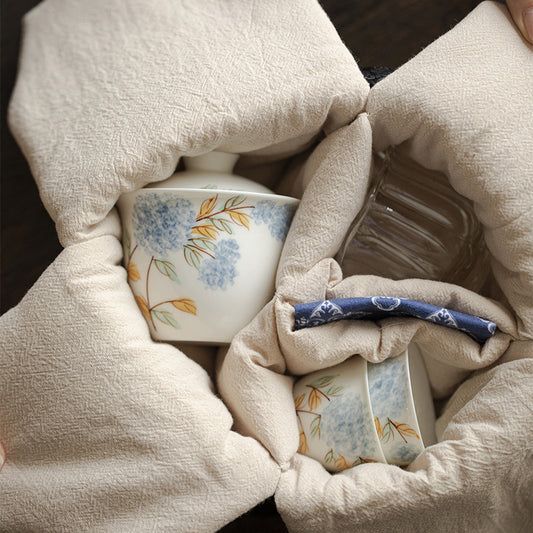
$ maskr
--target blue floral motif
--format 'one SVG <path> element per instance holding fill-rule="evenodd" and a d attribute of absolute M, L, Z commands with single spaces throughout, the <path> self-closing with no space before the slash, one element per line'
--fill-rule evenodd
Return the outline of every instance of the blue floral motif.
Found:
<path fill-rule="evenodd" d="M 236 267 L 236 263 L 240 257 L 239 246 L 235 239 L 226 239 L 219 242 L 213 252 L 214 257 L 204 259 L 199 269 L 199 278 L 208 289 L 218 289 L 225 290 L 228 286 L 233 285 L 235 279 L 238 274 Z"/>
<path fill-rule="evenodd" d="M 408 387 L 406 369 L 403 357 L 394 357 L 377 364 L 367 363 L 367 372 L 369 391 L 373 414 L 379 418 L 386 420 L 387 417 L 394 419 L 403 419 L 408 411 L 410 400 L 407 393 Z"/>
<path fill-rule="evenodd" d="M 378 296 L 368 297 L 341 298 L 317 302 L 295 304 L 295 330 L 316 326 L 335 321 L 346 319 L 382 320 L 391 317 L 413 317 L 465 332 L 481 344 L 494 335 L 497 329 L 497 325 L 489 320 L 419 301 L 402 298 Z M 340 309 L 341 313 L 319 313 L 323 304 Z"/>
<path fill-rule="evenodd" d="M 391 311 L 399 306 L 401 302 L 400 298 L 388 297 L 372 297 L 371 302 L 379 309 L 385 311 Z"/>
<path fill-rule="evenodd" d="M 167 252 L 181 249 L 189 237 L 189 233 L 195 221 L 195 213 L 191 202 L 177 196 L 167 195 L 163 199 L 158 192 L 144 192 L 136 197 L 133 212 L 133 222 L 135 238 L 139 245 L 152 255 L 165 256 Z"/>
<path fill-rule="evenodd" d="M 336 398 L 322 412 L 322 434 L 327 445 L 333 448 L 335 452 L 342 455 L 349 460 L 354 460 L 360 456 L 374 458 L 377 454 L 377 449 L 372 416 L 368 406 L 361 401 L 360 397 L 353 392 L 348 392 L 342 396 Z"/>
<path fill-rule="evenodd" d="M 341 308 L 328 300 L 325 300 L 318 305 L 311 313 L 309 319 L 311 325 L 319 325 L 334 321 L 336 316 L 340 320 L 345 316 Z"/>
<path fill-rule="evenodd" d="M 251 216 L 254 221 L 258 224 L 267 224 L 270 234 L 276 239 L 280 241 L 284 240 L 287 234 L 294 212 L 294 206 L 285 204 L 278 204 L 269 200 L 259 200 L 256 204 Z"/>
<path fill-rule="evenodd" d="M 425 318 L 427 321 L 431 321 L 439 324 L 458 329 L 458 325 L 449 311 L 444 308 L 442 308 L 437 311 L 429 315 Z"/>
<path fill-rule="evenodd" d="M 301 316 L 299 317 L 295 317 L 295 330 L 307 328 L 307 327 L 311 327 L 314 325 L 309 324 L 309 319 L 305 316 Z"/>

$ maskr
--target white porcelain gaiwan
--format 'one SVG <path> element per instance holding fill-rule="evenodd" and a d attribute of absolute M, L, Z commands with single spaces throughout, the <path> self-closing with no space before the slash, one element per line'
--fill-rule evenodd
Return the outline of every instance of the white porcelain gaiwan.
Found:
<path fill-rule="evenodd" d="M 359 356 L 355 356 L 339 364 L 304 376 L 295 383 L 293 390 L 296 412 L 300 434 L 298 451 L 321 462 L 326 469 L 334 472 L 364 463 L 375 462 L 386 462 L 379 442 L 370 401 L 366 371 L 367 361 Z"/>
<path fill-rule="evenodd" d="M 283 244 L 299 199 L 274 194 L 267 188 L 251 180 L 230 174 L 239 154 L 212 152 L 195 158 L 184 158 L 187 171 L 176 173 L 166 180 L 121 196 L 118 205 L 123 227 L 124 262 L 128 272 L 129 283 L 154 339 L 184 342 L 220 344 L 229 343 L 237 332 L 249 323 L 273 295 L 275 275 Z"/>
<path fill-rule="evenodd" d="M 430 388 L 423 360 L 416 345 L 411 343 L 406 351 L 399 356 L 374 365 L 357 355 L 340 364 L 301 377 L 295 383 L 293 393 L 300 436 L 298 451 L 321 462 L 326 469 L 335 472 L 365 463 L 379 462 L 405 466 L 414 460 L 426 447 L 436 442 L 435 429 L 435 415 Z"/>

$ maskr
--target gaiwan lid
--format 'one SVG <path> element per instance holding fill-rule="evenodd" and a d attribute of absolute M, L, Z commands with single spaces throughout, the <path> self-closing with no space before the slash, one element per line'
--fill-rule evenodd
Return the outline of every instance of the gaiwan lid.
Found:
<path fill-rule="evenodd" d="M 212 189 L 269 194 L 274 194 L 270 189 L 254 181 L 232 173 L 235 164 L 239 158 L 239 154 L 213 151 L 196 157 L 183 157 L 186 171 L 175 173 L 166 180 L 148 185 L 147 188 L 171 189 Z"/>

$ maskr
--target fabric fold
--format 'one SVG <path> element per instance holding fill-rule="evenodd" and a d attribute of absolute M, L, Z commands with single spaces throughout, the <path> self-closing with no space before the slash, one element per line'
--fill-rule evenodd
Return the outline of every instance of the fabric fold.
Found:
<path fill-rule="evenodd" d="M 215 531 L 274 493 L 280 468 L 259 442 L 232 431 L 233 420 L 204 369 L 196 361 L 214 371 L 215 349 L 153 342 L 127 283 L 121 260 L 119 219 L 113 207 L 121 194 L 171 176 L 183 155 L 199 155 L 215 149 L 245 154 L 238 163 L 244 175 L 278 190 L 291 157 L 312 147 L 320 137 L 352 122 L 364 106 L 369 86 L 320 5 L 314 0 L 266 3 L 161 1 L 156 6 L 143 0 L 74 2 L 46 0 L 25 16 L 19 73 L 9 109 L 9 125 L 30 166 L 44 204 L 55 223 L 64 250 L 19 305 L 0 318 L 1 375 L 0 440 L 7 455 L 0 485 L 0 530 L 40 529 L 70 531 Z"/>
<path fill-rule="evenodd" d="M 169 177 L 183 154 L 192 156 L 214 150 L 242 153 L 268 149 L 271 159 L 288 157 L 298 152 L 323 130 L 332 131 L 352 121 L 365 105 L 369 85 L 316 0 L 248 4 L 208 0 L 199 4 L 166 0 L 155 7 L 142 0 L 130 2 L 96 0 L 90 3 L 47 0 L 32 10 L 24 19 L 24 33 L 18 78 L 9 109 L 9 125 L 31 167 L 44 204 L 54 221 L 63 246 L 81 239 L 86 228 L 104 219 L 120 194 Z"/>
<path fill-rule="evenodd" d="M 259 442 L 231 432 L 232 416 L 214 392 L 213 384 L 204 369 L 169 344 L 152 342 L 144 319 L 139 315 L 121 263 L 122 249 L 115 236 L 101 236 L 65 249 L 19 304 L 0 319 L 3 349 L 0 364 L 0 435 L 8 457 L 0 475 L 0 525 L 3 530 L 128 531 L 145 529 L 214 531 L 273 494 L 279 477 L 279 468 Z"/>
<path fill-rule="evenodd" d="M 3 529 L 214 531 L 276 492 L 276 503 L 290 531 L 382 531 L 404 529 L 484 531 L 493 526 L 526 531 L 531 522 L 530 398 L 533 350 L 533 265 L 531 84 L 532 50 L 519 36 L 503 6 L 484 1 L 465 20 L 371 90 L 318 3 L 313 0 L 243 4 L 215 0 L 199 3 L 163 1 L 156 8 L 142 0 L 82 3 L 46 0 L 26 16 L 20 70 L 9 113 L 10 126 L 30 164 L 43 200 L 65 249 L 18 306 L 0 318 L 0 437 L 7 459 L 2 470 L 0 524 Z M 126 280 L 119 239 L 120 223 L 113 207 L 119 195 L 172 175 L 182 155 L 198 155 L 215 149 L 242 153 L 242 173 L 277 190 L 303 192 L 278 268 L 275 296 L 219 357 L 217 382 L 221 398 L 200 362 L 216 350 L 153 342 Z M 412 279 L 396 281 L 375 276 L 345 277 L 334 257 L 349 226 L 363 205 L 370 176 L 372 150 L 403 144 L 421 165 L 444 172 L 455 189 L 473 202 L 491 253 L 493 273 L 505 297 L 490 298 L 447 283 Z M 438 422 L 439 443 L 425 451 L 406 471 L 389 465 L 362 465 L 331 477 L 317 462 L 298 454 L 298 429 L 292 396 L 293 377 L 337 364 L 356 353 L 375 363 L 398 354 L 415 341 L 424 353 L 434 397 L 449 400 Z M 402 317 L 337 322 L 294 331 L 294 306 L 305 302 L 375 296 L 412 299 L 493 321 L 499 329 L 481 345 L 463 332 L 426 321 Z"/>

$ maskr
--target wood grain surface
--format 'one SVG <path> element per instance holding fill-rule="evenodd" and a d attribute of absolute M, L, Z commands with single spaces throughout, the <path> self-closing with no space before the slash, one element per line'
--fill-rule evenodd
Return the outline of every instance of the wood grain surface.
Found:
<path fill-rule="evenodd" d="M 1 234 L 0 313 L 4 313 L 17 304 L 61 250 L 53 224 L 42 204 L 28 165 L 7 128 L 6 111 L 15 80 L 20 46 L 22 16 L 39 2 L 35 0 L 2 0 L 1 91 Z M 449 0 L 442 2 L 423 0 L 322 0 L 321 5 L 328 14 L 344 42 L 361 66 L 384 66 L 394 68 L 403 64 L 427 45 L 451 28 L 478 4 L 480 0 Z M 275 508 L 274 499 L 270 499 L 221 530 L 225 532 L 281 532 L 287 531 Z"/>

